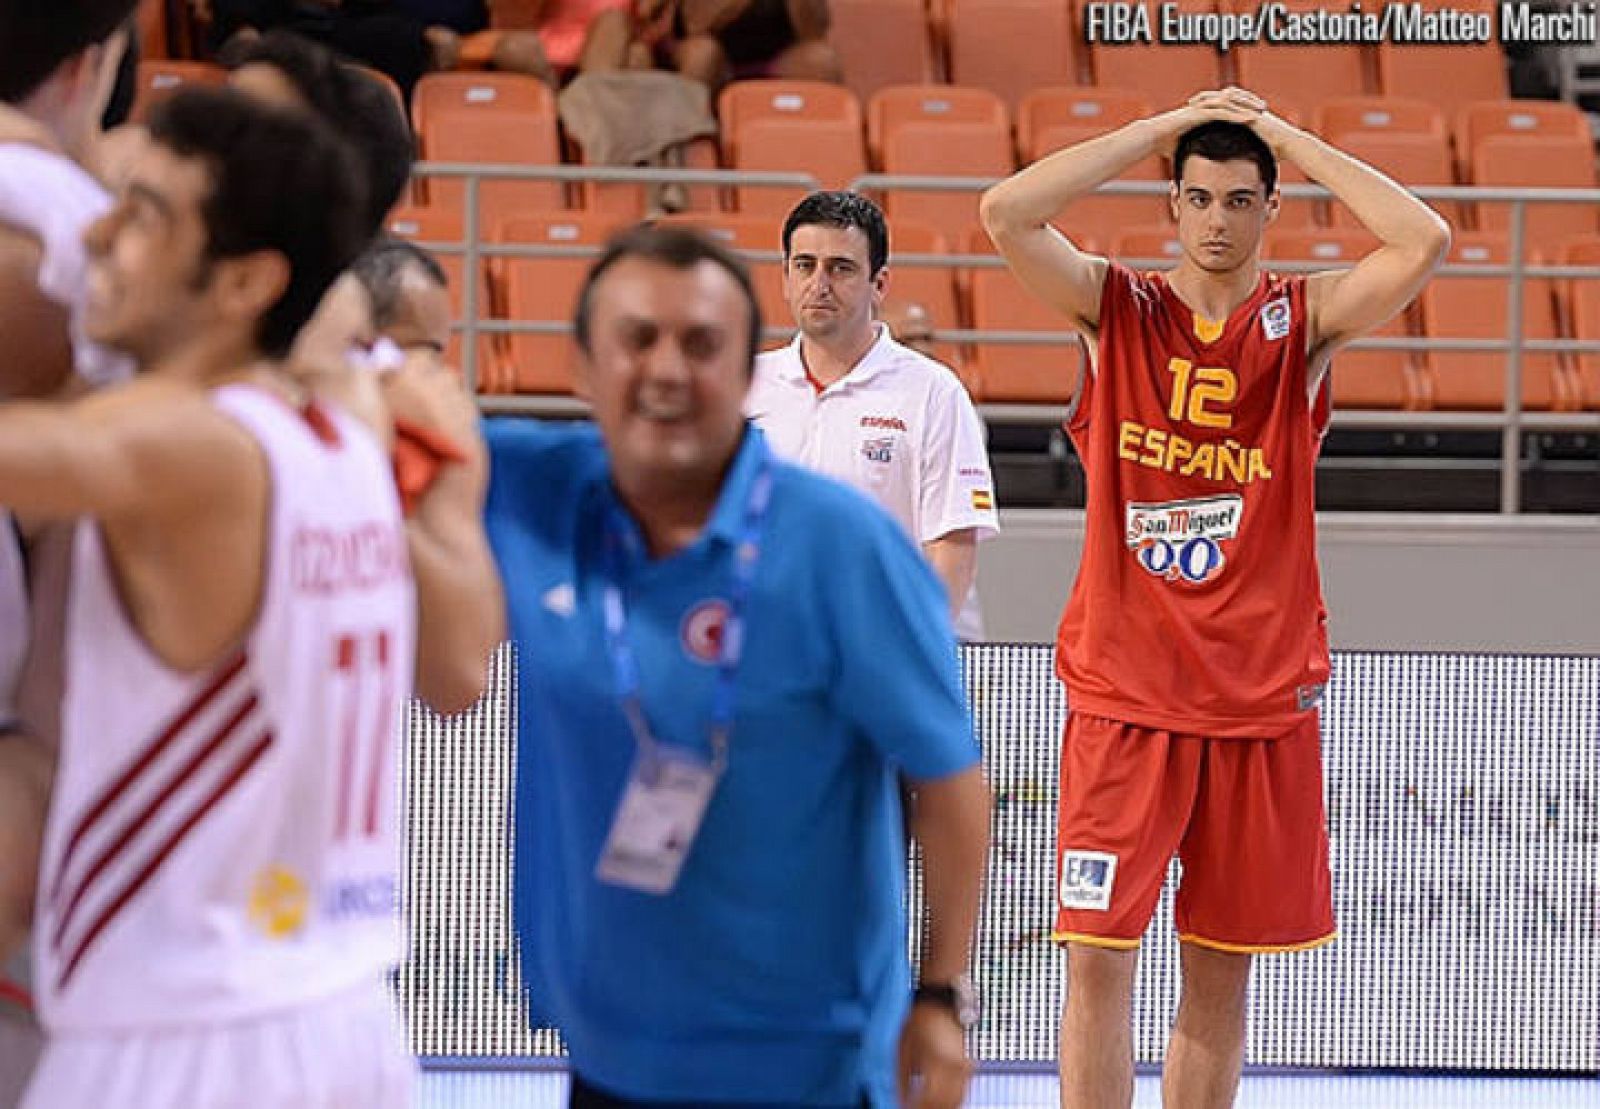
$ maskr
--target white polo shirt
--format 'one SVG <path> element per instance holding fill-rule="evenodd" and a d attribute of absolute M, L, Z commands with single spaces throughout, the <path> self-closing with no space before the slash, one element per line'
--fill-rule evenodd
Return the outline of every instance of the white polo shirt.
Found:
<path fill-rule="evenodd" d="M 759 355 L 744 410 L 763 430 L 779 455 L 858 488 L 894 516 L 919 545 L 970 527 L 981 541 L 998 534 L 999 526 L 983 426 L 962 383 L 950 368 L 896 342 L 880 323 L 877 341 L 843 378 L 819 390 L 802 362 L 799 335 L 785 347 Z M 974 597 L 970 597 L 956 629 L 963 639 L 980 638 Z"/>

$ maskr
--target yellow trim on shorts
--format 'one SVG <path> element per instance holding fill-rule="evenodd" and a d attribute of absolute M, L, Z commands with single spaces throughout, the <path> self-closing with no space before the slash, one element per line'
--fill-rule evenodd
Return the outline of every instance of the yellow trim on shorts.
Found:
<path fill-rule="evenodd" d="M 1137 939 L 1130 940 L 1097 936 L 1083 933 L 1053 931 L 1050 936 L 1051 941 L 1057 944 L 1077 943 L 1118 950 L 1134 950 L 1140 946 L 1141 941 Z"/>
<path fill-rule="evenodd" d="M 1190 934 L 1179 934 L 1180 942 L 1192 943 L 1199 946 L 1234 954 L 1271 954 L 1300 952 L 1324 946 L 1334 941 L 1339 933 L 1335 931 L 1315 940 L 1289 945 L 1248 945 L 1232 944 L 1208 939 Z"/>

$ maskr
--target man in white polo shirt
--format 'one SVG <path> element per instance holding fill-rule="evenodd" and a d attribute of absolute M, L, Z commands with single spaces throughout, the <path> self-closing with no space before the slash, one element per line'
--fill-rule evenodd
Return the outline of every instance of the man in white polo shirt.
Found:
<path fill-rule="evenodd" d="M 961 640 L 982 639 L 975 592 L 977 542 L 999 532 L 983 428 L 962 383 L 951 369 L 895 341 L 878 318 L 888 283 L 888 234 L 882 211 L 870 199 L 852 192 L 814 192 L 788 215 L 782 233 L 785 295 L 799 332 L 787 347 L 759 355 L 745 409 L 780 455 L 854 486 L 890 512 L 920 546 L 945 585 Z"/>

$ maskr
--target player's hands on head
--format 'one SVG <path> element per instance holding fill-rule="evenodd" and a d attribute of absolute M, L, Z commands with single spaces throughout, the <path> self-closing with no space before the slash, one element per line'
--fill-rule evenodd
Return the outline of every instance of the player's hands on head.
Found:
<path fill-rule="evenodd" d="M 1153 117 L 1152 122 L 1157 126 L 1156 141 L 1157 152 L 1166 157 L 1171 157 L 1182 134 L 1207 122 L 1221 121 L 1250 126 L 1265 109 L 1265 103 L 1254 94 L 1241 89 L 1229 88 L 1218 90 L 1208 90 L 1196 93 L 1185 105 Z"/>

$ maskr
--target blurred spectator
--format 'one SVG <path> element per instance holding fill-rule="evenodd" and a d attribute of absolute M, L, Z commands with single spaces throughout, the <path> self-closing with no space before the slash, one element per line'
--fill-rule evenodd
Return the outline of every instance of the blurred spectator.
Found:
<path fill-rule="evenodd" d="M 903 346 L 929 357 L 934 357 L 933 324 L 925 306 L 919 302 L 904 302 L 890 301 L 885 303 L 881 316 L 893 339 Z"/>
<path fill-rule="evenodd" d="M 383 236 L 370 246 L 357 260 L 351 270 L 365 288 L 370 300 L 373 325 L 377 335 L 390 341 L 403 352 L 425 351 L 439 357 L 449 343 L 453 315 L 446 273 L 434 256 L 409 241 Z"/>
<path fill-rule="evenodd" d="M 826 40 L 830 19 L 826 0 L 638 0 L 639 19 L 650 28 L 644 38 L 653 44 L 659 61 L 715 89 L 731 79 L 770 77 L 841 82 L 843 73 L 837 55 Z"/>
<path fill-rule="evenodd" d="M 620 70 L 626 65 L 633 32 L 630 0 L 524 0 L 494 14 L 496 26 L 487 63 L 493 68 L 533 75 L 556 87 L 577 74 Z"/>

